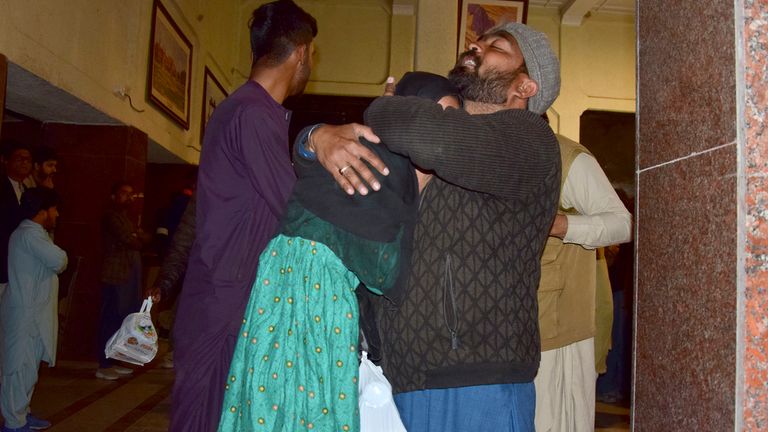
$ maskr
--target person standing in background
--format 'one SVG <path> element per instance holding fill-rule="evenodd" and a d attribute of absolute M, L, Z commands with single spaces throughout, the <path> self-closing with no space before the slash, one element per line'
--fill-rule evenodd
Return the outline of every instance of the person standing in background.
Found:
<path fill-rule="evenodd" d="M 167 369 L 173 369 L 174 332 L 173 328 L 178 304 L 177 297 L 182 287 L 189 259 L 190 252 L 195 238 L 195 220 L 196 196 L 193 192 L 190 197 L 179 222 L 173 231 L 172 237 L 164 255 L 159 273 L 152 287 L 145 293 L 145 297 L 152 296 L 153 302 L 158 303 L 163 299 L 175 299 L 170 311 L 169 346 L 168 352 L 164 356 L 160 366 Z M 162 316 L 158 319 L 162 323 Z"/>
<path fill-rule="evenodd" d="M 539 371 L 534 381 L 536 388 L 536 432 L 594 431 L 596 371 L 595 361 L 596 307 L 598 298 L 609 298 L 608 292 L 598 292 L 596 249 L 605 246 L 628 242 L 631 237 L 631 215 L 620 200 L 598 162 L 585 147 L 563 136 L 558 135 L 562 165 L 559 207 L 542 256 L 541 279 L 538 290 L 539 322 L 541 337 L 541 361 Z"/>
<path fill-rule="evenodd" d="M 98 379 L 117 380 L 120 375 L 132 375 L 132 369 L 119 366 L 105 356 L 104 349 L 109 339 L 119 328 L 124 318 L 129 314 L 138 311 L 141 304 L 141 291 L 142 269 L 140 251 L 148 240 L 146 235 L 137 229 L 129 214 L 129 210 L 134 203 L 134 190 L 131 184 L 123 181 L 115 184 L 112 190 L 111 205 L 103 217 L 102 226 L 104 249 L 104 261 L 101 274 L 102 296 L 99 332 L 98 337 L 99 365 L 95 375 Z"/>
<path fill-rule="evenodd" d="M 30 414 L 30 405 L 41 361 L 47 362 L 51 367 L 55 365 L 58 333 L 58 275 L 67 266 L 67 254 L 54 244 L 48 234 L 55 226 L 58 215 L 58 195 L 50 188 L 32 188 L 22 194 L 21 205 L 24 219 L 10 237 L 8 266 L 9 282 L 0 310 L 0 327 L 2 331 L 2 384 L 0 388 L 0 407 L 5 423 L 2 432 L 23 432 L 48 428 L 51 423 Z"/>
<path fill-rule="evenodd" d="M 33 159 L 33 169 L 31 175 L 27 178 L 25 183 L 30 187 L 37 187 L 41 186 L 53 189 L 54 185 L 53 181 L 58 167 L 58 157 L 55 151 L 49 147 L 42 146 L 34 149 L 32 153 Z"/>
<path fill-rule="evenodd" d="M 21 211 L 20 200 L 23 193 L 27 187 L 23 181 L 30 175 L 32 168 L 32 154 L 30 148 L 22 143 L 9 141 L 2 144 L 2 160 L 5 171 L 3 178 L 0 178 L 0 303 L 2 295 L 7 286 L 8 280 L 8 242 L 11 234 L 16 228 L 23 218 Z"/>

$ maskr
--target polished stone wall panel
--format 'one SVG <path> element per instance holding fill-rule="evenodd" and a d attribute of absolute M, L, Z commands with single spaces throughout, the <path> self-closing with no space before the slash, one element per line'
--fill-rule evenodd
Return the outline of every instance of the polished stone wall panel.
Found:
<path fill-rule="evenodd" d="M 744 50 L 745 118 L 740 120 L 744 123 L 744 159 L 742 163 L 746 181 L 745 211 L 746 215 L 744 315 L 744 330 L 743 388 L 739 390 L 742 397 L 743 421 L 742 431 L 768 431 L 768 320 L 765 316 L 768 312 L 768 181 L 766 177 L 768 170 L 768 59 L 768 3 L 764 1 L 746 0 L 744 4 L 743 43 Z"/>
<path fill-rule="evenodd" d="M 61 276 L 61 291 L 70 289 L 74 292 L 64 301 L 69 307 L 69 317 L 60 323 L 61 336 L 58 357 L 64 360 L 94 360 L 99 352 L 96 342 L 100 302 L 100 274 L 103 256 L 102 243 L 101 219 L 109 203 L 112 185 L 117 181 L 126 180 L 132 183 L 137 191 L 144 191 L 148 139 L 146 134 L 130 126 L 109 126 L 45 123 L 42 128 L 42 144 L 49 146 L 59 154 L 59 165 L 55 185 L 62 197 L 61 212 L 56 232 L 56 242 L 68 253 L 70 260 L 69 270 Z M 143 202 L 139 199 L 135 211 L 137 220 L 142 208 Z M 70 282 L 77 267 L 77 276 L 74 282 Z"/>
<path fill-rule="evenodd" d="M 732 431 L 742 412 L 736 407 L 739 315 L 738 265 L 739 225 L 739 157 L 737 106 L 736 28 L 734 4 L 714 0 L 638 1 L 638 171 L 637 263 L 633 419 L 634 431 L 702 430 Z"/>
<path fill-rule="evenodd" d="M 735 141 L 736 135 L 735 120 L 736 110 L 734 60 L 734 13 L 732 4 L 718 0 L 638 0 L 638 36 L 639 40 L 638 87 L 639 118 L 642 124 L 639 130 L 639 142 L 643 145 L 638 160 L 642 169 Z"/>
<path fill-rule="evenodd" d="M 639 173 L 639 201 L 637 250 L 638 268 L 635 347 L 636 363 L 634 422 L 636 431 L 706 430 L 711 431 L 732 430 L 734 419 L 734 402 L 736 347 L 736 213 L 736 145 L 731 146 Z"/>

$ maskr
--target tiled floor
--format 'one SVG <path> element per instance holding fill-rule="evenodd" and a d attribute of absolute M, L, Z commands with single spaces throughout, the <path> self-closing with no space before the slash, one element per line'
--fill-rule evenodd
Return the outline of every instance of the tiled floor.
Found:
<path fill-rule="evenodd" d="M 114 381 L 104 381 L 94 377 L 96 363 L 62 362 L 54 369 L 41 368 L 41 375 L 32 403 L 32 409 L 35 414 L 52 422 L 54 426 L 48 431 L 57 432 L 83 432 L 110 431 L 153 432 L 166 431 L 168 426 L 167 415 L 169 409 L 171 387 L 173 382 L 173 371 L 154 367 L 138 368 L 132 376 Z"/>
<path fill-rule="evenodd" d="M 597 402 L 596 405 L 596 417 L 595 421 L 596 425 L 595 431 L 606 432 L 621 432 L 630 430 L 630 408 L 621 404 L 608 404 Z"/>
<path fill-rule="evenodd" d="M 151 366 L 136 369 L 133 376 L 110 382 L 94 378 L 95 363 L 75 362 L 60 362 L 56 368 L 43 367 L 32 405 L 34 414 L 53 422 L 50 432 L 96 432 L 100 431 L 159 432 L 167 430 L 171 388 L 173 380 L 173 371 Z M 596 431 L 607 432 L 629 431 L 629 408 L 597 403 Z"/>

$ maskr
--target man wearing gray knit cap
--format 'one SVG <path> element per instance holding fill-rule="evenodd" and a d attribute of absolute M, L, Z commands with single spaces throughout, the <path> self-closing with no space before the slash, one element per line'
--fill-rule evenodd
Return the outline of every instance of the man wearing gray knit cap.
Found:
<path fill-rule="evenodd" d="M 386 175 L 386 168 L 372 153 L 357 143 L 358 136 L 375 134 L 391 151 L 405 155 L 418 167 L 436 174 L 422 191 L 409 275 L 400 295 L 375 299 L 385 373 L 390 380 L 406 430 L 431 432 L 478 431 L 534 431 L 535 379 L 540 359 L 536 293 L 540 275 L 540 256 L 557 209 L 561 173 L 557 139 L 541 116 L 559 95 L 559 64 L 544 35 L 522 24 L 503 24 L 486 33 L 462 55 L 448 77 L 462 92 L 465 110 L 445 109 L 429 101 L 395 96 L 378 98 L 371 104 L 365 114 L 366 125 L 319 126 L 297 143 L 298 152 L 306 157 L 312 153 L 349 194 L 375 192 L 380 186 L 369 166 Z"/>
<path fill-rule="evenodd" d="M 508 96 L 507 90 L 513 86 L 515 80 L 519 80 L 516 87 L 520 94 L 511 95 L 519 101 L 527 100 L 527 110 L 542 115 L 551 105 L 559 94 L 560 86 L 560 75 L 559 62 L 552 51 L 545 35 L 523 24 L 517 23 L 506 23 L 495 27 L 487 32 L 474 43 L 469 45 L 470 50 L 462 54 L 456 66 L 449 75 L 454 84 L 458 85 L 464 97 L 469 100 L 490 102 L 498 104 L 503 104 Z M 519 60 L 523 62 L 510 71 L 502 72 L 494 60 L 488 57 L 484 57 L 488 72 L 484 77 L 475 80 L 481 73 L 480 55 L 487 53 L 487 49 L 498 50 L 494 43 L 498 43 L 498 38 L 504 38 L 515 56 L 502 59 L 502 65 Z M 491 101 L 484 99 L 484 95 L 491 89 L 498 92 L 498 97 Z M 523 57 L 514 58 L 518 53 Z M 490 80 L 494 85 L 489 85 Z"/>

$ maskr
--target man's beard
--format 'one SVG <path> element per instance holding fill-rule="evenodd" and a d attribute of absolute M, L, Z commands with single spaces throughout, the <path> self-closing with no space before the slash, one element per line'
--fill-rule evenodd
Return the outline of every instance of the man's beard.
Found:
<path fill-rule="evenodd" d="M 507 93 L 513 82 L 520 72 L 519 68 L 509 72 L 502 72 L 494 69 L 490 69 L 481 77 L 478 72 L 481 66 L 480 59 L 473 51 L 468 51 L 459 56 L 459 60 L 456 65 L 448 74 L 448 78 L 452 84 L 458 88 L 462 96 L 467 100 L 484 103 L 495 104 L 505 104 L 507 101 Z M 472 57 L 475 63 L 474 69 L 469 69 L 461 63 L 468 57 Z"/>

